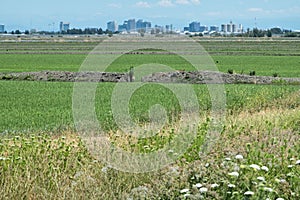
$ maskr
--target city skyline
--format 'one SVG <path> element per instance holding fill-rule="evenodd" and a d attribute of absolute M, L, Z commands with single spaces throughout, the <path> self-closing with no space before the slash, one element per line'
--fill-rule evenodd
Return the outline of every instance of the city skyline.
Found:
<path fill-rule="evenodd" d="M 285 2 L 279 1 L 274 2 L 269 0 L 253 0 L 250 4 L 247 0 L 227 1 L 225 5 L 223 0 L 157 0 L 140 1 L 136 0 L 132 1 L 110 1 L 104 0 L 100 2 L 94 0 L 90 0 L 75 3 L 68 0 L 62 1 L 53 0 L 50 2 L 42 2 L 35 0 L 27 0 L 29 1 L 15 3 L 8 1 L 1 3 L 5 9 L 0 13 L 0 24 L 4 24 L 7 31 L 19 29 L 24 30 L 36 29 L 39 30 L 52 30 L 59 31 L 59 21 L 71 22 L 71 28 L 101 27 L 106 28 L 108 21 L 115 21 L 119 24 L 123 23 L 124 19 L 144 19 L 154 24 L 161 25 L 172 24 L 174 28 L 181 30 L 193 21 L 198 21 L 207 26 L 214 25 L 219 26 L 232 20 L 242 24 L 246 27 L 252 28 L 256 26 L 262 29 L 266 29 L 278 26 L 283 29 L 299 30 L 300 26 L 298 22 L 300 18 L 300 6 L 297 0 L 290 0 Z"/>

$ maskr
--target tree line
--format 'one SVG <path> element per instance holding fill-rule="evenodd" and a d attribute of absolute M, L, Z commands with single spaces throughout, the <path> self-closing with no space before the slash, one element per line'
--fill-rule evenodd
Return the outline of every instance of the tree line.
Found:
<path fill-rule="evenodd" d="M 290 30 L 286 30 L 278 28 L 273 28 L 266 30 L 255 28 L 252 29 L 252 31 L 249 27 L 246 32 L 241 33 L 237 34 L 234 34 L 228 35 L 234 37 L 234 36 L 241 37 L 271 37 L 275 35 L 277 35 L 287 37 L 300 37 L 300 34 L 292 31 Z M 66 35 L 97 35 L 95 34 L 102 35 L 107 35 L 111 36 L 114 34 L 119 34 L 119 32 L 112 32 L 108 30 L 104 30 L 101 28 L 88 28 L 82 29 L 78 28 L 74 28 L 66 31 L 57 32 L 45 31 L 34 32 L 35 34 L 56 35 L 61 35 L 59 34 Z M 17 34 L 15 35 L 23 34 L 27 35 L 32 34 L 28 29 L 23 32 L 19 30 L 9 32 L 5 31 L 4 34 Z M 215 33 L 214 36 L 223 36 L 219 33 Z M 154 29 L 153 29 L 151 33 L 151 34 L 155 34 L 156 33 Z M 194 35 L 197 36 L 203 36 L 203 34 L 198 34 L 200 35 Z M 141 33 L 142 36 L 145 33 Z"/>

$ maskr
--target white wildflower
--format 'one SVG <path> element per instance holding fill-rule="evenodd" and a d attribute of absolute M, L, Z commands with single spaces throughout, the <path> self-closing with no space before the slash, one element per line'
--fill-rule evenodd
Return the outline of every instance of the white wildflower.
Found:
<path fill-rule="evenodd" d="M 276 179 L 274 180 L 278 183 L 285 183 L 287 181 L 284 179 Z"/>
<path fill-rule="evenodd" d="M 293 165 L 288 165 L 288 168 L 293 168 L 295 166 Z"/>
<path fill-rule="evenodd" d="M 4 161 L 8 159 L 4 157 L 0 157 L 0 161 L 3 160 Z"/>
<path fill-rule="evenodd" d="M 234 169 L 235 171 L 239 171 L 240 169 L 239 165 L 235 164 Z"/>
<path fill-rule="evenodd" d="M 285 200 L 282 198 L 278 198 L 275 200 Z"/>
<path fill-rule="evenodd" d="M 184 197 L 190 197 L 192 195 L 190 194 L 184 194 Z"/>
<path fill-rule="evenodd" d="M 296 165 L 300 165 L 300 160 L 297 160 L 296 163 Z"/>
<path fill-rule="evenodd" d="M 182 193 L 188 193 L 189 191 L 189 189 L 183 189 L 179 192 Z"/>
<path fill-rule="evenodd" d="M 234 188 L 237 187 L 233 184 L 229 184 L 228 187 L 230 188 Z"/>
<path fill-rule="evenodd" d="M 195 185 L 195 187 L 200 188 L 203 186 L 202 184 L 198 183 Z"/>
<path fill-rule="evenodd" d="M 169 150 L 168 152 L 172 154 L 173 152 L 174 154 L 174 150 Z"/>
<path fill-rule="evenodd" d="M 200 188 L 199 192 L 200 190 L 200 193 L 204 193 L 208 192 L 208 188 L 202 187 L 204 188 Z"/>
<path fill-rule="evenodd" d="M 263 181 L 264 183 L 265 179 L 264 177 L 263 177 L 257 177 L 257 180 Z"/>
<path fill-rule="evenodd" d="M 220 186 L 217 184 L 213 184 L 212 183 L 211 188 L 216 188 Z"/>
<path fill-rule="evenodd" d="M 231 158 L 228 157 L 224 159 L 227 161 L 231 161 Z"/>
<path fill-rule="evenodd" d="M 208 163 L 204 166 L 207 168 L 211 165 Z"/>
<path fill-rule="evenodd" d="M 238 177 L 239 175 L 239 173 L 237 172 L 231 172 L 233 173 L 229 173 L 228 175 Z"/>
<path fill-rule="evenodd" d="M 236 155 L 236 157 L 234 157 L 238 160 L 240 160 L 244 159 L 243 155 Z"/>
<path fill-rule="evenodd" d="M 273 189 L 268 187 L 264 187 L 264 189 L 263 187 L 264 191 L 271 192 L 275 191 Z"/>
<path fill-rule="evenodd" d="M 256 170 L 260 170 L 261 169 L 260 166 L 259 166 L 255 164 L 251 164 L 250 167 Z"/>
<path fill-rule="evenodd" d="M 268 172 L 269 170 L 269 168 L 265 166 L 264 166 L 260 168 L 263 169 L 261 170 Z"/>
<path fill-rule="evenodd" d="M 290 161 L 295 161 L 295 158 L 290 158 Z"/>
<path fill-rule="evenodd" d="M 254 194 L 254 192 L 250 191 L 248 191 L 243 194 L 249 196 L 255 195 Z"/>
<path fill-rule="evenodd" d="M 104 167 L 100 170 L 104 173 L 107 173 L 108 169 L 108 167 Z"/>

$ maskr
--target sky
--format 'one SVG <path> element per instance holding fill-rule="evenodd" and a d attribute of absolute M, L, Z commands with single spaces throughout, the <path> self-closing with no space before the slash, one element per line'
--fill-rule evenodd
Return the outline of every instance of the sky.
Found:
<path fill-rule="evenodd" d="M 3 0 L 1 3 L 0 24 L 4 24 L 7 31 L 16 30 L 27 30 L 34 29 L 41 30 L 58 31 L 60 21 L 66 22 L 70 22 L 72 28 L 81 28 L 90 27 L 106 29 L 106 23 L 112 20 L 117 21 L 118 24 L 122 24 L 124 20 L 133 18 L 138 19 L 142 19 L 152 22 L 152 25 L 163 25 L 172 24 L 175 29 L 182 29 L 193 21 L 198 21 L 203 25 L 215 25 L 219 26 L 224 23 L 228 23 L 232 20 L 236 24 L 242 24 L 246 28 L 252 28 L 256 26 L 262 29 L 277 27 L 295 30 L 300 30 L 300 0 L 287 0 L 283 1 L 279 0 L 219 0 L 131 0 L 127 1 L 103 0 L 87 0 L 83 1 L 67 0 L 53 0 L 49 1 L 33 0 L 15 0 L 11 1 Z"/>

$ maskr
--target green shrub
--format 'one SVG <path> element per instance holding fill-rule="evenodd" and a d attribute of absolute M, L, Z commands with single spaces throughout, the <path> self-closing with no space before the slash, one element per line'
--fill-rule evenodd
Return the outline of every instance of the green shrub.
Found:
<path fill-rule="evenodd" d="M 277 73 L 273 73 L 273 77 L 279 77 L 279 74 Z"/>
<path fill-rule="evenodd" d="M 255 76 L 256 74 L 256 72 L 254 71 L 250 71 L 250 76 Z"/>

